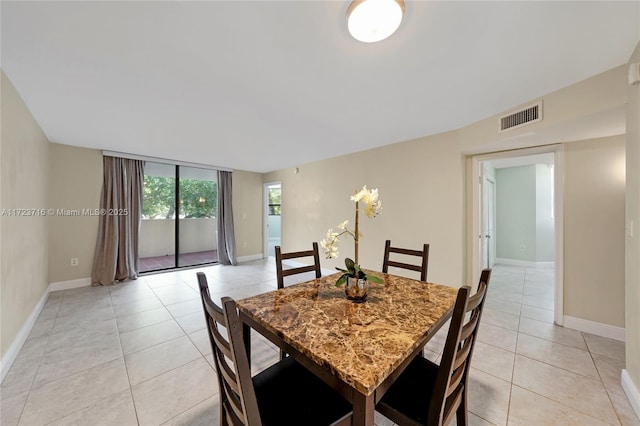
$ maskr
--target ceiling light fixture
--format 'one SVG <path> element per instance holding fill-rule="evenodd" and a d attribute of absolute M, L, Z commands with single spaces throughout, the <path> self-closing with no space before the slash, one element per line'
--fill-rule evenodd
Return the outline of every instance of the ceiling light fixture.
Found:
<path fill-rule="evenodd" d="M 398 28 L 402 20 L 405 8 L 404 0 L 353 0 L 347 11 L 347 20 L 349 33 L 357 40 L 369 43 L 383 40 L 392 35 Z"/>

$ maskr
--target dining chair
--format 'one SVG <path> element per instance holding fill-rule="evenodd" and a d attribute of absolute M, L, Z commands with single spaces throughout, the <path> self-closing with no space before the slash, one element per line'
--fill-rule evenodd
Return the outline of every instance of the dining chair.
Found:
<path fill-rule="evenodd" d="M 420 281 L 426 282 L 428 262 L 429 252 L 429 244 L 424 244 L 422 250 L 407 249 L 396 247 L 391 247 L 391 240 L 387 240 L 386 239 L 382 272 L 387 274 L 389 266 L 420 272 Z M 389 255 L 392 253 L 420 257 L 421 261 L 420 265 L 410 264 L 403 262 L 391 260 Z"/>
<path fill-rule="evenodd" d="M 484 269 L 481 274 L 477 291 L 474 295 L 469 296 L 471 289 L 467 286 L 459 288 L 440 365 L 434 363 L 425 358 L 415 357 L 389 389 L 376 406 L 376 410 L 400 426 L 413 425 L 448 425 L 455 413 L 458 426 L 468 425 L 467 399 L 469 370 L 479 323 L 481 318 L 484 302 L 491 273 L 491 269 Z"/>
<path fill-rule="evenodd" d="M 218 379 L 220 407 L 220 426 L 228 426 L 285 426 L 312 425 L 316 426 L 339 425 L 350 425 L 352 420 L 352 405 L 339 394 L 291 357 L 277 362 L 252 378 L 242 331 L 242 327 L 234 299 L 227 297 L 222 298 L 222 308 L 214 303 L 210 296 L 206 276 L 200 271 L 197 275 L 202 303 Z"/>
<path fill-rule="evenodd" d="M 275 246 L 277 277 L 277 283 L 278 289 L 284 288 L 284 277 L 308 272 L 315 272 L 315 277 L 320 279 L 321 273 L 320 260 L 318 246 L 318 242 L 313 242 L 311 250 L 285 253 L 282 253 L 280 246 Z M 283 260 L 287 260 L 307 257 L 313 257 L 314 261 L 315 262 L 311 265 L 300 266 L 283 269 Z"/>

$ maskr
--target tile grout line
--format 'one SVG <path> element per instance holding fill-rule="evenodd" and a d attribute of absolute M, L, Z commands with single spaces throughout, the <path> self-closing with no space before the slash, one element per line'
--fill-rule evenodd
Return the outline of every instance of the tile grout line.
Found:
<path fill-rule="evenodd" d="M 582 377 L 594 380 L 602 385 L 607 394 L 607 399 L 616 416 L 617 422 L 622 422 L 621 414 L 625 410 L 618 412 L 613 402 L 612 394 L 604 384 L 603 376 L 600 369 L 596 366 L 597 377 L 583 376 L 583 375 L 539 360 L 523 355 L 517 353 L 520 334 L 520 324 L 523 318 L 529 318 L 523 315 L 523 309 L 524 304 L 520 303 L 520 310 L 517 316 L 516 339 L 516 345 L 513 352 L 514 362 L 511 371 L 511 379 L 509 382 L 509 391 L 506 410 L 506 422 L 508 423 L 512 414 L 516 416 L 516 412 L 511 413 L 512 405 L 512 398 L 514 386 L 539 396 L 560 406 L 566 407 L 590 418 L 601 420 L 600 418 L 584 412 L 580 409 L 567 405 L 564 403 L 525 388 L 514 383 L 515 367 L 515 359 L 517 355 L 540 362 Z M 74 294 L 68 294 L 65 290 L 58 304 L 55 313 L 53 324 L 51 328 L 46 335 L 45 349 L 37 362 L 35 375 L 33 377 L 19 415 L 17 417 L 18 423 L 23 416 L 27 403 L 31 397 L 31 393 L 35 390 L 34 385 L 38 370 L 39 370 L 46 354 L 46 348 L 51 340 L 55 336 L 52 331 L 57 321 L 59 321 L 62 308 L 64 300 L 72 301 Z M 129 388 L 129 394 L 134 406 L 134 410 L 138 424 L 141 424 L 138 415 L 138 408 L 135 401 L 129 376 L 128 368 L 122 345 L 121 334 L 117 326 L 117 320 L 115 317 L 115 310 L 113 302 L 113 298 L 116 293 L 112 294 L 109 288 L 109 299 L 111 303 L 111 308 L 114 313 L 114 320 L 116 320 L 116 330 L 120 344 L 120 350 L 125 366 Z M 163 300 L 159 298 L 154 289 L 150 287 L 148 283 L 144 281 L 145 286 L 152 291 L 152 294 L 169 313 L 170 318 L 177 323 L 175 314 L 169 310 L 168 307 L 177 303 L 165 304 Z M 566 344 L 543 337 L 537 336 L 522 331 L 523 334 L 547 341 L 576 349 L 583 350 Z M 596 355 L 590 348 L 586 341 L 586 336 L 584 332 L 580 334 L 589 354 L 589 356 L 595 366 L 594 356 Z M 163 420 L 163 422 L 168 423 L 172 421 L 206 400 L 206 399 L 181 412 L 176 414 L 168 420 Z M 534 271 L 528 271 L 525 267 L 525 284 L 522 288 L 523 298 L 526 291 L 527 291 L 526 282 L 527 273 L 535 275 Z M 198 349 L 191 337 L 178 322 L 179 327 L 188 338 L 188 341 Z M 183 275 L 175 279 L 187 285 L 193 290 L 189 282 Z M 87 408 L 87 407 L 75 409 L 71 412 L 65 414 L 59 418 L 64 418 L 72 414 Z M 213 368 L 208 362 L 205 356 L 198 350 L 200 356 L 202 356 L 209 368 Z M 140 330 L 158 324 L 158 323 L 145 326 L 131 331 Z M 259 274 L 256 270 L 255 277 L 247 280 L 251 281 L 255 279 L 257 282 Z M 513 331 L 513 330 L 499 325 L 491 324 L 494 326 L 503 329 Z M 483 417 L 469 410 L 474 416 L 486 421 Z M 489 343 L 484 343 L 490 346 L 504 350 L 504 348 L 500 348 Z M 47 419 L 46 422 L 54 422 L 60 419 Z M 505 380 L 486 372 L 484 373 L 488 375 L 503 380 Z M 511 278 L 507 277 L 502 277 L 506 282 Z M 132 353 L 136 353 L 147 348 L 144 348 Z M 169 340 L 170 341 L 177 339 L 177 337 Z M 167 372 L 153 377 L 158 377 Z M 613 422 L 613 416 L 609 421 Z M 276 352 L 274 348 L 268 347 Z M 540 308 L 533 306 L 538 309 L 544 309 Z M 150 346 L 154 347 L 159 344 Z M 534 317 L 530 319 L 536 320 Z M 537 280 L 540 281 L 540 276 Z M 230 288 L 234 287 L 231 284 Z M 94 403 L 87 406 L 94 405 Z M 602 355 L 608 358 L 608 356 Z M 503 394 L 506 396 L 506 392 Z M 174 369 L 168 371 L 176 370 Z M 215 393 L 213 397 L 215 398 Z"/>
<path fill-rule="evenodd" d="M 511 409 L 512 393 L 514 385 L 515 370 L 516 362 L 516 358 L 519 340 L 520 332 L 520 324 L 522 312 L 522 303 L 520 303 L 520 308 L 518 318 L 518 327 L 516 331 L 516 339 L 514 351 L 514 360 L 512 368 L 510 384 L 509 385 L 509 398 L 508 398 L 506 422 L 507 426 L 509 424 L 509 420 L 511 413 Z M 522 295 L 522 301 L 524 298 L 524 290 L 526 279 L 527 270 L 525 269 L 523 278 Z"/>
<path fill-rule="evenodd" d="M 132 403 L 134 412 L 138 426 L 140 423 L 137 406 L 135 402 L 132 386 L 127 364 L 126 359 L 122 345 L 121 336 L 116 319 L 116 331 L 118 335 L 118 339 L 119 343 L 126 375 L 127 375 L 127 381 L 129 386 L 128 388 Z M 109 289 L 109 296 L 112 307 L 113 307 L 113 302 L 112 298 L 111 289 Z M 148 285 L 145 280 L 145 285 L 149 286 Z M 115 319 L 115 310 L 114 312 L 114 321 Z"/>
<path fill-rule="evenodd" d="M 580 332 L 581 336 L 582 336 L 586 346 L 588 349 L 589 356 L 593 363 L 601 383 L 618 421 L 621 426 L 623 423 L 619 413 L 616 409 L 612 398 L 609 390 L 605 384 L 600 371 L 598 368 L 592 353 L 585 336 L 583 332 Z"/>
<path fill-rule="evenodd" d="M 606 394 L 612 409 L 615 414 L 619 424 L 622 424 L 619 414 L 615 407 L 603 380 L 599 370 L 596 365 L 593 355 L 590 349 L 583 332 L 579 332 L 587 349 L 586 351 L 589 355 L 598 376 L 598 379 L 580 374 L 564 368 L 549 364 L 543 361 L 520 354 L 520 356 L 554 367 L 585 378 L 593 380 L 600 383 Z M 587 416 L 607 423 L 608 422 L 589 413 L 587 413 L 578 408 L 572 407 L 560 401 L 555 400 L 528 389 L 521 388 L 554 402 L 565 406 L 575 410 Z M 563 344 L 563 343 L 554 341 L 549 339 L 541 338 L 542 339 L 550 341 L 554 343 Z M 512 386 L 521 386 L 516 385 L 512 382 Z M 525 267 L 525 277 L 527 272 Z M 565 345 L 564 346 L 572 347 L 573 346 Z M 515 368 L 515 361 L 514 363 L 514 370 Z M 522 333 L 528 335 L 528 333 Z M 581 350 L 580 348 L 574 348 Z M 555 323 L 552 325 L 556 326 Z"/>
<path fill-rule="evenodd" d="M 17 424 L 19 425 L 23 415 L 28 402 L 34 389 L 34 385 L 43 360 L 46 352 L 46 349 L 49 344 L 50 339 L 52 335 L 57 333 L 53 333 L 61 308 L 67 294 L 68 290 L 64 290 L 62 293 L 61 299 L 58 305 L 51 328 L 46 335 L 47 339 L 42 353 L 38 360 L 36 370 L 31 381 L 26 398 L 19 416 Z M 41 386 L 46 384 L 51 382 L 44 382 Z"/>
<path fill-rule="evenodd" d="M 140 350 L 132 353 L 137 353 L 147 349 L 159 346 L 159 345 L 185 337 L 194 347 L 198 353 L 199 357 L 203 359 L 206 365 L 213 370 L 216 375 L 217 373 L 207 360 L 205 355 L 201 353 L 198 348 L 192 340 L 187 332 L 177 320 L 177 318 L 168 308 L 169 304 L 165 304 L 163 300 L 156 294 L 152 287 L 145 281 L 145 283 L 152 291 L 161 304 L 167 311 L 173 320 L 180 328 L 184 334 L 184 335 Z M 174 371 L 198 359 L 195 359 L 150 378 L 139 383 L 137 385 L 150 381 L 172 371 Z M 196 403 L 192 406 L 177 414 L 173 417 L 161 423 L 165 424 L 173 420 L 207 400 L 205 399 Z M 130 387 L 138 424 L 141 424 L 137 414 L 137 407 L 133 395 L 131 382 L 129 381 Z M 180 283 L 185 285 L 191 289 L 191 287 L 185 281 L 181 279 Z M 177 283 L 171 283 L 166 286 L 172 286 Z"/>
<path fill-rule="evenodd" d="M 527 392 L 529 392 L 554 403 L 575 411 L 583 415 L 594 419 L 599 421 L 603 423 L 610 423 L 607 421 L 593 415 L 585 412 L 575 407 L 566 404 L 534 391 L 515 384 L 512 385 Z M 616 412 L 616 417 L 618 417 L 617 414 Z"/>
<path fill-rule="evenodd" d="M 64 290 L 62 294 L 62 299 L 54 318 L 54 322 L 51 329 L 47 335 L 47 342 L 45 345 L 45 349 L 41 356 L 28 392 L 27 399 L 25 399 L 25 403 L 18 419 L 18 426 L 19 424 L 30 396 L 34 388 L 35 380 L 42 364 L 42 362 L 46 353 L 46 348 L 52 335 L 58 334 L 53 332 L 60 310 L 69 290 Z M 67 378 L 75 374 L 78 374 L 91 368 L 90 366 L 89 368 L 65 375 L 55 379 L 41 383 L 37 388 L 41 387 L 59 380 Z M 92 404 L 86 406 L 65 414 L 55 419 L 49 419 L 46 424 L 48 424 L 62 419 L 74 413 L 91 406 Z M 97 365 L 105 364 L 114 360 L 111 360 Z M 69 330 L 63 330 L 58 333 L 62 333 Z"/>

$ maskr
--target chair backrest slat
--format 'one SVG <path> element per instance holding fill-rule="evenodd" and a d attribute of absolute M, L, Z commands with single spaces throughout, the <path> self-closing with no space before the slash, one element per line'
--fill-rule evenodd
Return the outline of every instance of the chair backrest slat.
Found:
<path fill-rule="evenodd" d="M 444 409 L 445 414 L 443 417 L 442 425 L 446 425 L 451 424 L 451 421 L 456 414 L 456 410 L 451 409 L 451 407 L 457 407 L 461 402 L 464 395 L 464 388 L 459 387 L 455 393 L 450 396 L 447 400 L 447 405 L 445 405 L 445 411 Z"/>
<path fill-rule="evenodd" d="M 284 276 L 288 276 L 303 273 L 309 272 L 313 272 L 317 269 L 315 265 L 307 265 L 309 266 L 295 267 L 296 268 L 283 269 L 282 274 Z"/>
<path fill-rule="evenodd" d="M 394 267 L 421 272 L 422 268 L 421 265 L 414 265 L 396 261 L 389 260 L 387 263 L 387 267 Z"/>
<path fill-rule="evenodd" d="M 220 365 L 222 368 L 218 371 L 224 375 L 224 381 L 227 386 L 236 393 L 240 394 L 240 390 L 238 382 L 237 376 L 233 370 L 231 365 L 227 362 L 221 362 Z"/>
<path fill-rule="evenodd" d="M 467 304 L 467 312 L 476 309 L 478 306 L 484 299 L 486 291 L 486 285 L 484 286 L 480 286 L 475 294 L 469 298 L 469 300 Z"/>
<path fill-rule="evenodd" d="M 471 343 L 471 339 L 467 339 L 462 345 L 461 349 L 456 353 L 456 357 L 454 361 L 453 368 L 455 370 L 459 368 L 466 361 L 472 347 Z"/>
<path fill-rule="evenodd" d="M 317 242 L 313 242 L 311 250 L 283 253 L 280 246 L 275 247 L 276 262 L 277 282 L 278 288 L 284 288 L 284 277 L 309 272 L 315 272 L 315 278 L 321 278 L 321 272 L 319 251 Z M 313 259 L 313 264 L 303 266 L 287 268 L 285 269 L 283 265 L 283 260 L 286 260 L 300 258 L 306 258 L 311 256 Z"/>
<path fill-rule="evenodd" d="M 479 316 L 475 310 L 469 320 L 463 327 L 460 334 L 460 341 L 463 341 L 469 337 L 474 331 L 476 327 L 479 320 Z"/>
<path fill-rule="evenodd" d="M 454 370 L 454 372 L 451 376 L 449 385 L 446 390 L 445 395 L 448 398 L 459 386 L 465 374 L 464 367 L 459 368 Z"/>
<path fill-rule="evenodd" d="M 471 289 L 466 286 L 459 289 L 452 316 L 439 370 L 436 378 L 432 400 L 429 405 L 428 418 L 428 424 L 446 424 L 453 417 L 461 402 L 468 384 L 469 369 L 485 299 L 487 288 L 491 273 L 490 268 L 482 271 L 477 291 L 473 296 L 469 296 Z"/>
<path fill-rule="evenodd" d="M 409 270 L 420 272 L 420 280 L 426 282 L 427 274 L 429 250 L 429 244 L 424 244 L 422 250 L 409 249 L 391 246 L 391 240 L 385 240 L 385 248 L 382 271 L 384 273 L 388 273 L 388 268 L 392 267 Z M 420 257 L 420 265 L 411 264 L 391 259 L 390 258 L 391 253 L 399 254 L 403 255 Z"/>
<path fill-rule="evenodd" d="M 232 382 L 228 381 L 224 382 L 225 390 L 224 388 L 227 405 L 233 413 L 234 417 L 238 419 L 242 419 L 245 417 L 241 398 L 239 396 L 238 390 L 233 389 Z M 234 424 L 238 422 L 236 421 Z"/>

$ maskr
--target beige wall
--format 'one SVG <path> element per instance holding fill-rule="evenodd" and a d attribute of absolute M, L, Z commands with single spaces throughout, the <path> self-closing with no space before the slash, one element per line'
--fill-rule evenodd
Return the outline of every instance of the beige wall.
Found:
<path fill-rule="evenodd" d="M 370 188 L 378 188 L 383 208 L 382 214 L 373 219 L 361 218 L 360 262 L 365 268 L 380 269 L 383 257 L 385 239 L 389 239 L 398 246 L 420 248 L 425 241 L 431 244 L 428 279 L 456 286 L 463 284 L 464 250 L 463 159 L 456 147 L 455 133 L 428 137 L 376 149 L 300 166 L 297 175 L 290 169 L 266 174 L 265 181 L 282 181 L 282 247 L 288 251 L 309 248 L 312 241 L 321 241 L 328 229 L 347 219 L 354 223 L 354 203 L 348 199 L 354 190 L 366 185 Z M 340 256 L 338 260 L 322 259 L 322 267 L 343 266 L 344 257 L 353 257 L 353 241 L 343 238 L 339 244 Z"/>
<path fill-rule="evenodd" d="M 626 221 L 628 227 L 633 221 L 633 237 L 626 237 L 625 289 L 626 357 L 626 369 L 636 388 L 640 390 L 640 250 L 640 85 L 627 86 L 628 95 L 627 110 L 626 161 L 627 186 L 626 193 Z M 640 42 L 630 59 L 629 63 L 640 62 Z"/>
<path fill-rule="evenodd" d="M 52 143 L 50 150 L 49 204 L 52 209 L 95 209 L 100 207 L 100 197 L 102 185 L 102 154 L 100 150 L 90 149 Z M 86 278 L 90 277 L 98 229 L 99 217 L 86 215 L 74 216 L 55 215 L 50 217 L 49 254 L 49 282 L 58 282 Z M 70 258 L 78 258 L 78 266 L 71 267 Z"/>
<path fill-rule="evenodd" d="M 46 216 L 31 216 L 33 217 L 3 215 L 1 220 L 0 299 L 1 312 L 0 317 L 1 353 L 3 358 L 16 337 L 45 293 L 49 283 L 48 276 L 48 220 Z M 1 113 L 2 117 L 1 142 L 1 209 L 46 209 L 48 205 L 49 142 L 11 83 L 2 70 L 1 75 Z"/>
<path fill-rule="evenodd" d="M 627 70 L 625 66 L 621 66 L 580 82 L 509 109 L 509 113 L 535 101 L 543 100 L 543 121 L 498 134 L 497 129 L 499 118 L 502 114 L 497 114 L 460 129 L 458 141 L 460 152 L 470 155 L 503 151 L 589 139 L 614 134 L 609 126 L 601 126 L 603 117 L 619 116 L 622 123 L 617 134 L 624 134 L 624 110 L 627 97 L 626 93 Z M 471 233 L 473 217 L 470 213 L 467 219 L 469 233 L 467 237 L 466 255 L 471 259 L 474 237 Z M 468 179 L 466 189 L 467 206 L 471 204 L 473 179 Z M 473 276 L 471 262 L 467 262 L 467 276 Z M 467 161 L 466 173 L 471 174 L 472 162 Z"/>
<path fill-rule="evenodd" d="M 308 247 L 310 242 L 322 239 L 327 229 L 346 219 L 353 220 L 352 204 L 348 199 L 353 190 L 365 184 L 379 189 L 383 207 L 382 215 L 373 220 L 365 219 L 362 227 L 361 262 L 366 268 L 379 269 L 381 264 L 384 240 L 389 238 L 400 246 L 418 247 L 424 242 L 430 243 L 429 280 L 457 286 L 473 275 L 469 262 L 472 244 L 477 240 L 471 234 L 472 207 L 470 201 L 472 180 L 468 178 L 471 164 L 466 154 L 551 144 L 580 140 L 580 131 L 565 133 L 562 140 L 555 131 L 559 123 L 587 121 L 603 111 L 623 108 L 625 101 L 626 70 L 618 68 L 543 97 L 544 121 L 514 131 L 508 140 L 497 132 L 497 115 L 458 130 L 300 166 L 298 175 L 290 169 L 265 174 L 264 182 L 282 180 L 282 245 L 287 251 Z M 565 296 L 570 303 L 567 315 L 611 325 L 623 326 L 621 316 L 624 311 L 624 285 L 620 277 L 622 234 L 618 233 L 605 244 L 617 247 L 618 257 L 607 255 L 595 262 L 584 264 L 582 274 L 599 276 L 600 271 L 617 271 L 618 277 L 607 290 L 611 305 L 605 310 L 591 309 L 591 303 L 581 308 L 579 304 L 599 299 L 603 293 L 602 286 L 581 287 L 574 279 L 581 279 L 573 273 L 565 283 Z M 339 260 L 323 260 L 323 268 L 336 266 L 353 253 L 352 243 L 342 240 Z M 589 257 L 586 252 L 592 247 L 578 245 L 569 239 L 565 250 L 574 252 L 578 262 Z M 602 225 L 622 230 L 624 223 L 618 210 L 610 214 L 616 223 Z M 622 183 L 617 182 L 612 197 L 620 204 Z M 576 220 L 585 213 L 572 211 L 565 218 L 565 223 Z M 620 137 L 610 141 L 616 154 L 620 153 Z M 579 230 L 572 228 L 572 232 L 589 233 L 589 228 Z M 585 144 L 589 142 L 571 142 L 564 145 Z M 571 148 L 569 158 L 575 155 Z"/>
<path fill-rule="evenodd" d="M 236 256 L 239 257 L 255 255 L 263 253 L 262 237 L 263 231 L 263 197 L 262 174 L 238 170 L 233 170 L 233 210 L 236 246 Z"/>
<path fill-rule="evenodd" d="M 81 148 L 59 144 L 51 144 L 51 152 L 50 207 L 57 209 L 68 209 L 99 208 L 102 185 L 102 154 L 100 150 Z M 97 216 L 55 216 L 50 219 L 51 228 L 49 241 L 50 255 L 50 282 L 58 282 L 86 278 L 90 277 L 99 220 Z M 236 228 L 237 257 L 262 254 L 262 174 L 236 170 L 233 174 L 234 208 L 234 221 Z M 79 258 L 79 265 L 75 267 L 70 266 L 71 257 Z"/>
<path fill-rule="evenodd" d="M 623 109 L 626 101 L 626 82 L 627 70 L 625 66 L 621 66 L 518 106 L 513 106 L 508 112 L 514 111 L 523 106 L 539 100 L 543 100 L 543 121 L 511 130 L 501 134 L 497 133 L 500 113 L 467 126 L 459 130 L 459 150 L 467 154 L 474 154 L 516 149 L 591 138 L 605 135 L 593 134 L 599 130 L 598 126 L 600 114 L 612 114 L 619 111 L 622 122 L 624 113 Z M 618 132 L 624 134 L 624 122 Z M 611 130 L 604 127 L 604 133 Z"/>
<path fill-rule="evenodd" d="M 624 327 L 624 245 L 625 167 L 625 136 L 618 136 L 565 144 L 564 213 L 564 315 L 620 327 Z"/>

